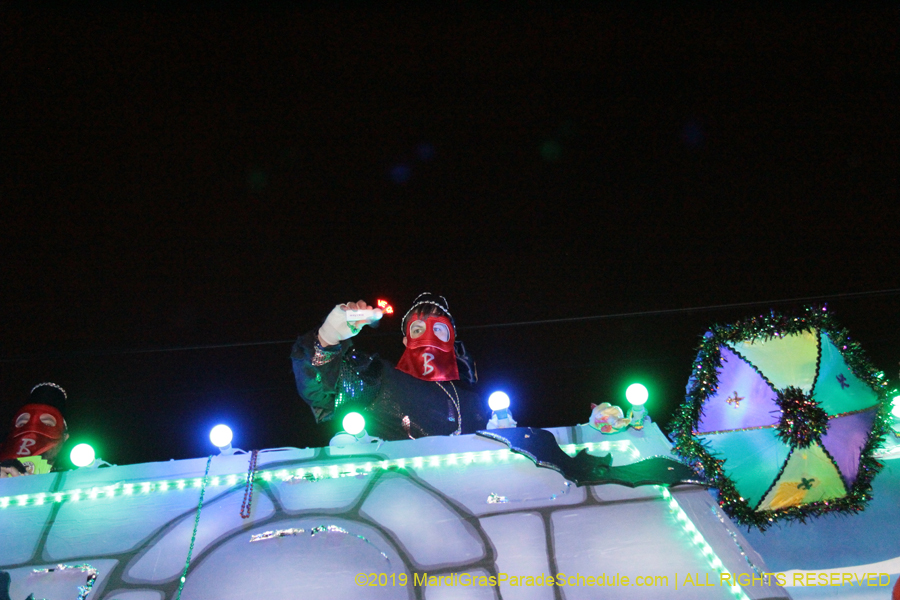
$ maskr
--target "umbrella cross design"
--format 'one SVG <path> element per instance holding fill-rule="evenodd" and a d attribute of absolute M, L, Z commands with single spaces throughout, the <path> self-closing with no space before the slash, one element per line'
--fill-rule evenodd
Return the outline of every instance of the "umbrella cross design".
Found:
<path fill-rule="evenodd" d="M 718 488 L 720 506 L 739 522 L 764 529 L 778 519 L 801 519 L 832 511 L 861 511 L 870 496 L 871 481 L 880 467 L 872 456 L 888 430 L 889 390 L 883 374 L 872 369 L 858 344 L 834 324 L 825 307 L 808 307 L 802 316 L 763 315 L 725 326 L 716 326 L 704 335 L 689 383 L 686 401 L 677 412 L 674 425 L 677 453 L 700 464 L 713 487 Z"/>

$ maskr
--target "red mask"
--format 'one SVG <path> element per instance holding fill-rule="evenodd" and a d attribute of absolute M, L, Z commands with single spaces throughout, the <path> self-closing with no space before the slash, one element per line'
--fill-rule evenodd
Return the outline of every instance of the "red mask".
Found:
<path fill-rule="evenodd" d="M 13 423 L 13 428 L 0 451 L 0 459 L 10 459 L 31 456 L 43 455 L 65 441 L 65 424 L 61 413 L 57 408 L 42 404 L 29 404 L 22 407 L 15 416 Z"/>
<path fill-rule="evenodd" d="M 449 318 L 442 316 L 430 316 L 412 315 L 409 319 L 405 331 L 407 343 L 406 349 L 396 368 L 419 379 L 427 381 L 445 381 L 458 380 L 459 376 L 454 346 L 455 334 L 453 326 Z"/>

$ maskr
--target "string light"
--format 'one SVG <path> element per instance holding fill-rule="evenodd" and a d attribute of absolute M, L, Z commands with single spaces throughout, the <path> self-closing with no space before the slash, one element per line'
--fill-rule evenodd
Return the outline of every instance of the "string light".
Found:
<path fill-rule="evenodd" d="M 676 499 L 665 486 L 655 486 L 660 492 L 668 508 L 693 544 L 698 547 L 708 562 L 711 568 L 718 572 L 721 582 L 723 573 L 729 575 L 729 580 L 733 579 L 732 574 L 725 568 L 724 564 L 696 527 L 693 522 L 682 508 Z M 739 584 L 735 583 L 728 588 L 738 600 L 750 600 Z"/>
<path fill-rule="evenodd" d="M 256 470 L 253 481 L 280 482 L 314 481 L 371 475 L 375 470 L 392 471 L 410 468 L 432 468 L 490 464 L 530 460 L 523 455 L 504 449 L 493 451 L 483 451 L 412 457 L 374 462 L 329 464 L 298 468 L 292 471 L 282 468 L 275 470 Z M 176 493 L 203 487 L 204 478 L 131 482 L 119 482 L 109 485 L 55 492 L 51 494 L 43 492 L 0 497 L 0 509 L 11 507 L 40 506 L 48 502 L 60 503 L 81 501 L 87 499 L 95 501 L 116 497 L 153 494 L 161 492 Z M 640 452 L 629 440 L 562 445 L 561 449 L 571 457 L 582 450 L 608 452 L 612 450 L 620 452 L 634 460 L 640 458 Z M 247 473 L 243 472 L 239 474 L 229 474 L 209 477 L 206 487 L 231 487 L 247 485 Z"/>

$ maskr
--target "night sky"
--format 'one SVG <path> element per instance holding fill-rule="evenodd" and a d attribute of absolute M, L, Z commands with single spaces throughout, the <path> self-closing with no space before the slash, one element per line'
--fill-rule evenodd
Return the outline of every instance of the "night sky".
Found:
<path fill-rule="evenodd" d="M 52 380 L 68 390 L 71 443 L 91 441 L 106 461 L 121 464 L 205 456 L 213 450 L 206 433 L 219 420 L 231 424 L 241 449 L 326 445 L 337 424 L 318 427 L 294 387 L 289 356 L 292 339 L 318 325 L 337 302 L 386 298 L 402 313 L 422 290 L 446 295 L 465 344 L 478 363 L 481 393 L 505 388 L 520 426 L 559 426 L 587 422 L 591 402 L 624 403 L 624 387 L 638 379 L 650 387 L 649 413 L 665 430 L 673 408 L 681 401 L 699 338 L 708 326 L 774 310 L 797 311 L 808 297 L 824 302 L 894 383 L 900 359 L 900 237 L 899 10 L 894 6 L 715 10 L 589 6 L 511 10 L 389 9 L 337 3 L 308 9 L 201 8 L 142 11 L 3 9 L 0 18 L 0 248 L 0 436 L 34 384 Z M 400 356 L 399 316 L 357 337 L 357 346 L 395 360 Z"/>

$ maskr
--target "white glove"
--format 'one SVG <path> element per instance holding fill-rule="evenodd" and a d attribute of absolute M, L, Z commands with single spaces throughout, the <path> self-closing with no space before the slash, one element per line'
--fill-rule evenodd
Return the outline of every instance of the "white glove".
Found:
<path fill-rule="evenodd" d="M 357 334 L 364 325 L 380 320 L 382 316 L 382 309 L 356 310 L 351 310 L 345 305 L 336 305 L 323 323 L 318 332 L 321 342 L 326 346 L 336 346 L 343 340 L 349 339 Z M 348 318 L 354 319 L 351 323 Z"/>

